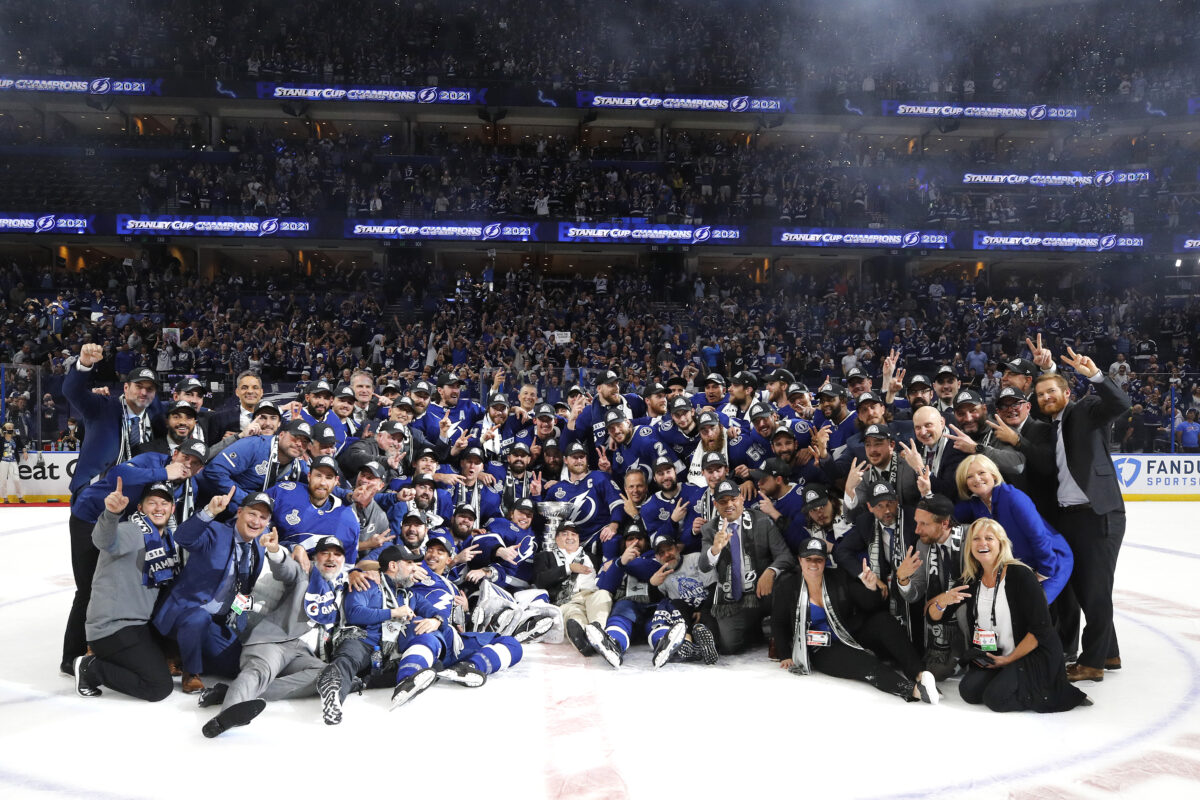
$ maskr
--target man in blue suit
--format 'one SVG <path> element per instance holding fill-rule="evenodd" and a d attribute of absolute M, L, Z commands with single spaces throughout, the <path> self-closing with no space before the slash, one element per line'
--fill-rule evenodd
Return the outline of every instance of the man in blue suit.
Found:
<path fill-rule="evenodd" d="M 177 529 L 174 541 L 188 551 L 189 558 L 167 597 L 155 614 L 153 622 L 159 632 L 176 640 L 180 651 L 183 673 L 182 689 L 186 693 L 197 693 L 205 688 L 198 674 L 204 672 L 232 676 L 237 675 L 240 653 L 237 633 L 253 603 L 253 589 L 264 564 L 264 549 L 258 538 L 270 527 L 273 505 L 271 498 L 262 492 L 244 495 L 233 524 L 217 522 L 215 518 L 225 511 L 233 499 L 236 487 L 224 494 L 213 497 L 206 506 Z"/>
<path fill-rule="evenodd" d="M 91 585 L 99 555 L 91 539 L 92 524 L 74 514 L 75 499 L 81 490 L 113 467 L 131 458 L 134 447 L 152 438 L 151 411 L 158 389 L 157 375 L 145 367 L 133 370 L 126 377 L 121 396 L 115 397 L 93 393 L 89 373 L 103 358 L 103 347 L 98 344 L 84 344 L 76 363 L 68 370 L 63 383 L 63 393 L 83 418 L 88 434 L 82 446 L 71 483 L 72 513 L 69 522 L 72 567 L 76 590 L 64 635 L 63 652 L 60 670 L 67 674 L 73 674 L 71 667 L 75 658 L 84 655 L 87 647 L 84 626 L 86 611 L 91 595 Z"/>

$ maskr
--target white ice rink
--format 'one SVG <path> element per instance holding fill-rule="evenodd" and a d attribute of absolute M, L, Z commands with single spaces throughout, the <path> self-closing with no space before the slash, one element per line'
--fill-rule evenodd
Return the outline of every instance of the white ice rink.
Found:
<path fill-rule="evenodd" d="M 1117 624 L 1125 669 L 1084 687 L 1096 706 L 1056 715 L 1000 715 L 963 704 L 952 681 L 939 707 L 903 703 L 864 684 L 785 674 L 762 653 L 710 667 L 674 664 L 653 672 L 645 645 L 637 646 L 619 672 L 597 658 L 583 660 L 569 644 L 530 646 L 522 663 L 476 690 L 439 684 L 398 712 L 389 713 L 387 691 L 349 697 L 341 726 L 325 727 L 316 699 L 272 704 L 253 724 L 209 741 L 199 731 L 212 712 L 180 692 L 158 705 L 131 700 L 109 691 L 96 700 L 77 697 L 70 680 L 58 674 L 62 631 L 72 591 L 65 508 L 0 509 L 0 798 L 61 796 L 99 798 L 423 797 L 618 798 L 894 797 L 1141 798 L 1200 798 L 1200 569 L 1200 506 L 1182 503 L 1138 503 L 1129 507 L 1129 529 L 1117 574 Z"/>

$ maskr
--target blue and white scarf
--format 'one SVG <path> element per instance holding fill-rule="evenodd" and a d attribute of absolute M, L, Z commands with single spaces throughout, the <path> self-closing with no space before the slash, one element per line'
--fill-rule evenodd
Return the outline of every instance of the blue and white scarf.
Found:
<path fill-rule="evenodd" d="M 304 598 L 304 608 L 310 625 L 329 631 L 339 622 L 340 597 L 348 583 L 345 573 L 339 573 L 332 582 L 324 578 L 317 566 L 313 564 Z"/>
<path fill-rule="evenodd" d="M 144 538 L 143 585 L 151 587 L 161 587 L 173 582 L 180 569 L 180 558 L 173 539 L 176 522 L 173 515 L 169 516 L 167 527 L 161 532 L 142 512 L 135 512 L 128 519 L 140 528 Z"/>

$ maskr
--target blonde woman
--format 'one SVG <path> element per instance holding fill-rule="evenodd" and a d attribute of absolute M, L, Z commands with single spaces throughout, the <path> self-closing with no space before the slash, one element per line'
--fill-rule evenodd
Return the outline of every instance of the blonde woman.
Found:
<path fill-rule="evenodd" d="M 969 704 L 983 704 L 995 712 L 1033 710 L 1040 713 L 1064 711 L 1092 702 L 1067 680 L 1062 645 L 1051 622 L 1047 600 L 1033 571 L 1013 556 L 1011 543 L 1002 526 L 992 518 L 974 521 L 967 533 L 963 564 L 963 583 L 930 599 L 925 609 L 930 619 L 936 622 L 948 616 L 956 616 L 959 625 L 966 633 L 971 661 L 959 687 L 960 696 Z"/>
<path fill-rule="evenodd" d="M 960 496 L 965 499 L 955 507 L 955 516 L 962 524 L 988 517 L 998 522 L 1010 539 L 1014 556 L 1032 569 L 1040 580 L 1048 603 L 1053 602 L 1068 582 L 1074 563 L 1074 557 L 1064 537 L 1050 526 L 1040 514 L 1027 494 L 1004 481 L 997 465 L 986 455 L 971 455 L 963 459 L 956 470 L 956 481 Z"/>

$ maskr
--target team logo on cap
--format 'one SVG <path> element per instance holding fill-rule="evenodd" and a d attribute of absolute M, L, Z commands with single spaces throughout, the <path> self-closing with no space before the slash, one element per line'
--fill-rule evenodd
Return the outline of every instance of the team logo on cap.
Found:
<path fill-rule="evenodd" d="M 298 509 L 292 509 L 285 517 L 285 519 L 289 524 L 294 526 L 299 524 L 301 520 L 301 516 Z"/>
<path fill-rule="evenodd" d="M 890 487 L 886 484 L 881 483 L 876 486 L 873 491 L 873 496 L 878 496 L 891 493 Z"/>
<path fill-rule="evenodd" d="M 969 392 L 964 391 L 959 394 L 956 399 L 956 403 L 968 402 L 972 401 L 972 397 Z"/>
<path fill-rule="evenodd" d="M 820 498 L 820 493 L 814 490 L 809 490 L 805 495 L 806 502 L 811 502 L 816 500 Z"/>

